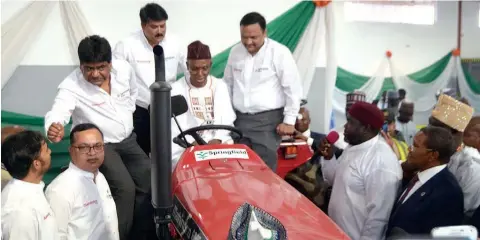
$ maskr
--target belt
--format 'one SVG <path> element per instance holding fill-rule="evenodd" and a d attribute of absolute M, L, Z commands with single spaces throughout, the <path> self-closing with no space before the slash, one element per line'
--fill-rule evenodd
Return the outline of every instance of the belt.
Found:
<path fill-rule="evenodd" d="M 257 115 L 266 113 L 280 110 L 283 110 L 283 108 L 276 108 L 278 109 L 267 110 L 254 113 L 244 113 L 237 110 L 234 111 L 238 114 L 245 115 Z"/>

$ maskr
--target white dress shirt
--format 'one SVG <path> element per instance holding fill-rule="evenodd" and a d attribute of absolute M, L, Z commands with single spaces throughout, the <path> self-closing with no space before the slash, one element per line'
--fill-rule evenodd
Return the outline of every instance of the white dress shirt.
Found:
<path fill-rule="evenodd" d="M 45 186 L 43 182 L 36 184 L 14 179 L 12 179 L 5 187 L 2 191 L 1 203 L 2 207 L 1 211 L 2 237 L 3 240 L 54 240 L 59 239 L 57 233 L 57 226 L 54 214 L 50 206 L 45 197 L 43 190 Z"/>
<path fill-rule="evenodd" d="M 136 32 L 127 38 L 117 43 L 113 53 L 114 57 L 128 61 L 132 66 L 135 72 L 137 78 L 138 96 L 136 104 L 143 108 L 147 109 L 150 104 L 150 85 L 155 82 L 155 63 L 154 59 L 153 48 L 148 42 L 142 30 Z M 169 33 L 168 33 L 159 45 L 163 47 L 165 59 L 165 75 L 167 83 L 175 81 L 178 73 L 183 73 L 188 74 L 186 63 L 186 55 L 187 47 L 179 43 L 179 39 L 175 36 Z"/>
<path fill-rule="evenodd" d="M 118 143 L 130 136 L 133 130 L 133 119 L 132 115 L 135 110 L 135 100 L 138 92 L 136 86 L 135 79 L 135 75 L 131 67 L 127 62 L 120 60 L 112 60 L 111 83 L 111 94 L 109 94 L 99 87 L 85 80 L 79 67 L 67 77 L 58 87 L 58 92 L 51 110 L 45 115 L 45 129 L 47 133 L 51 123 L 59 123 L 66 126 L 72 116 L 73 126 L 83 123 L 92 123 L 98 126 L 103 132 L 105 143 Z"/>
<path fill-rule="evenodd" d="M 441 164 L 443 165 L 436 166 L 417 173 L 418 175 L 418 180 L 413 186 L 410 190 L 407 195 L 404 199 L 402 203 L 402 204 L 416 191 L 429 180 L 434 176 L 444 169 L 446 166 L 446 164 Z M 402 194 L 402 195 L 405 194 L 406 189 Z"/>
<path fill-rule="evenodd" d="M 450 172 L 454 175 L 458 182 L 461 188 L 464 195 L 464 203 L 465 213 L 470 217 L 476 209 L 480 206 L 480 154 L 477 149 L 465 146 L 461 151 L 457 152 L 451 157 L 449 162 L 447 166 Z"/>
<path fill-rule="evenodd" d="M 70 163 L 69 168 L 53 180 L 51 184 L 47 187 L 46 196 L 57 219 L 60 239 L 77 240 L 118 240 L 119 238 L 117 213 L 115 204 L 108 184 L 103 174 L 99 171 L 95 177 L 93 173 L 82 170 Z"/>
<path fill-rule="evenodd" d="M 289 49 L 283 45 L 271 39 L 266 38 L 264 44 L 257 53 L 253 56 L 248 52 L 244 45 L 240 43 L 236 45 L 231 49 L 224 75 L 224 79 L 227 84 L 234 107 L 237 111 L 244 113 L 255 113 L 282 108 L 284 108 L 284 123 L 294 125 L 296 121 L 300 107 L 302 92 L 301 80 L 296 63 Z"/>
<path fill-rule="evenodd" d="M 210 76 L 207 79 L 207 84 L 201 88 L 194 87 L 189 81 L 187 76 L 172 84 L 171 96 L 179 95 L 183 95 L 187 102 L 189 110 L 185 113 L 177 117 L 180 126 L 184 131 L 190 128 L 208 124 L 225 125 L 233 126 L 236 119 L 236 115 L 232 107 L 230 98 L 226 84 L 220 79 Z M 217 130 L 213 131 L 206 131 L 201 135 L 206 142 L 216 138 L 224 143 L 231 143 L 232 138 L 227 130 Z M 172 162 L 174 166 L 178 163 L 179 158 L 185 149 L 172 142 Z M 177 136 L 180 132 L 173 118 L 172 121 L 172 139 Z M 189 143 L 194 143 L 193 137 L 187 136 L 186 138 Z"/>
<path fill-rule="evenodd" d="M 377 136 L 359 145 L 348 145 L 338 160 L 334 157 L 330 160 L 322 160 L 322 169 L 325 180 L 329 183 L 333 185 L 332 193 L 328 210 L 329 215 L 335 223 L 353 239 L 358 240 L 362 240 L 383 239 L 390 214 L 396 198 L 398 188 L 400 185 L 402 177 L 402 170 L 395 154 L 385 141 L 381 141 L 379 136 Z"/>

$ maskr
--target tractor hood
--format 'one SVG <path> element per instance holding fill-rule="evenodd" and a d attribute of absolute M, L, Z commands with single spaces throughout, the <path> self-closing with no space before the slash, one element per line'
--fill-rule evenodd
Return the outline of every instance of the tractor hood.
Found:
<path fill-rule="evenodd" d="M 178 231 L 184 238 L 197 239 L 227 239 L 231 228 L 234 215 L 243 205 L 247 204 L 261 210 L 270 215 L 278 221 L 286 231 L 288 239 L 314 240 L 319 239 L 349 239 L 347 235 L 329 218 L 309 200 L 270 170 L 252 150 L 243 145 L 213 145 L 208 146 L 197 146 L 186 149 L 173 173 L 174 204 L 173 217 Z"/>

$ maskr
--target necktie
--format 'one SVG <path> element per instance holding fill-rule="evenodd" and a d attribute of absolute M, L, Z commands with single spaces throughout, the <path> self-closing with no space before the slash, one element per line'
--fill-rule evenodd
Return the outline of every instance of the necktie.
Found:
<path fill-rule="evenodd" d="M 418 174 L 415 174 L 415 175 L 409 183 L 406 189 L 399 199 L 398 202 L 398 204 L 402 204 L 405 199 L 408 195 L 408 194 L 415 184 L 419 179 L 418 178 Z"/>

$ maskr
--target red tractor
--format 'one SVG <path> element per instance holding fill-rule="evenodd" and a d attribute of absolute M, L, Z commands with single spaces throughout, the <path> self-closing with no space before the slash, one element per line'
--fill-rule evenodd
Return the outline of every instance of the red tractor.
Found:
<path fill-rule="evenodd" d="M 152 201 L 155 211 L 155 222 L 159 239 L 210 239 L 214 240 L 255 238 L 256 239 L 297 239 L 306 240 L 349 239 L 347 235 L 327 216 L 308 199 L 287 183 L 278 175 L 269 169 L 259 156 L 245 145 L 208 145 L 196 132 L 207 130 L 228 130 L 242 136 L 241 132 L 234 127 L 219 125 L 205 125 L 182 131 L 173 142 L 180 143 L 186 134 L 192 136 L 199 145 L 187 147 L 172 173 L 171 154 L 172 137 L 171 132 L 171 118 L 186 112 L 188 107 L 184 98 L 180 96 L 170 97 L 171 87 L 164 80 L 163 64 L 157 64 L 163 61 L 163 49 L 159 50 L 156 45 L 155 53 L 157 80 L 150 88 L 152 92 L 151 113 L 151 129 L 152 151 Z M 290 169 L 279 162 L 279 173 L 283 174 Z M 263 237 L 252 237 L 255 231 Z"/>

